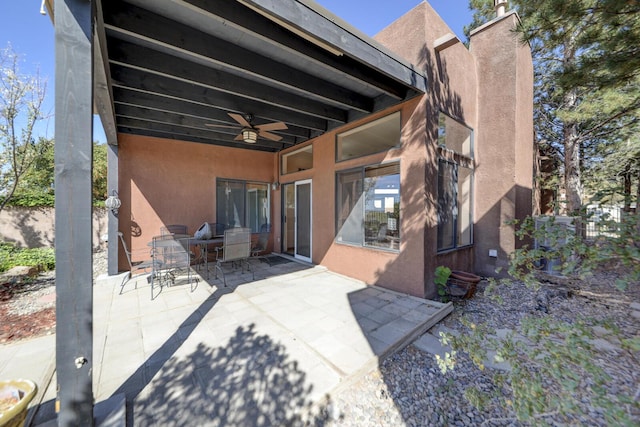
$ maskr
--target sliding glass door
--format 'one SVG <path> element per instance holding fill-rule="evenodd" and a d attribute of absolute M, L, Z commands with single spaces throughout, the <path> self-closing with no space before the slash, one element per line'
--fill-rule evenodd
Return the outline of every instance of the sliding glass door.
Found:
<path fill-rule="evenodd" d="M 312 221 L 312 201 L 311 194 L 312 184 L 310 179 L 289 184 L 283 185 L 283 223 L 282 230 L 283 252 L 305 261 L 311 262 L 312 256 L 312 231 L 311 227 Z"/>

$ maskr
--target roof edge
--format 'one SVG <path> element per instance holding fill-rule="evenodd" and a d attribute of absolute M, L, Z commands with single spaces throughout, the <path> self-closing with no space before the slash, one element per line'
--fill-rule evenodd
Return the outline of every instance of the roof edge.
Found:
<path fill-rule="evenodd" d="M 297 12 L 301 13 L 306 9 L 310 14 L 314 14 L 326 23 L 327 33 L 323 35 L 315 33 L 308 25 L 308 21 L 296 20 L 296 11 L 286 5 L 278 6 L 272 1 L 260 0 L 237 0 L 243 3 L 259 9 L 279 20 L 294 27 L 299 31 L 318 41 L 318 45 L 326 45 L 335 50 L 366 63 L 391 77 L 408 85 L 421 92 L 426 92 L 426 76 L 417 67 L 365 34 L 317 3 L 311 0 L 289 0 L 289 4 L 298 4 Z M 371 58 L 361 57 L 355 51 L 358 44 L 367 46 L 378 54 L 370 53 Z M 384 64 L 376 63 L 368 59 L 380 58 L 379 53 L 391 60 L 395 64 L 385 68 Z M 346 33 L 350 36 L 345 40 L 339 33 Z"/>
<path fill-rule="evenodd" d="M 470 31 L 469 38 L 476 34 L 482 31 L 511 16 L 514 14 L 519 23 L 521 20 L 519 16 L 515 10 L 507 11 L 504 15 L 497 17 L 478 27 Z"/>

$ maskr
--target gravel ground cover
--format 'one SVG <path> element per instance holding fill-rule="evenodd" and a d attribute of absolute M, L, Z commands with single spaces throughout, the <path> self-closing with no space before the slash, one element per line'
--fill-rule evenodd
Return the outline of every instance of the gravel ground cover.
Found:
<path fill-rule="evenodd" d="M 589 387 L 576 391 L 575 400 L 579 408 L 575 417 L 562 419 L 553 413 L 535 419 L 529 423 L 520 423 L 510 407 L 499 404 L 500 399 L 494 399 L 482 410 L 476 409 L 464 396 L 466 388 L 473 385 L 486 392 L 509 396 L 509 388 L 496 386 L 492 369 L 479 370 L 465 353 L 459 354 L 455 369 L 443 375 L 433 355 L 422 351 L 412 344 L 383 362 L 379 367 L 333 397 L 330 426 L 473 426 L 564 425 L 597 426 L 624 425 L 622 421 L 606 420 L 601 411 L 594 407 Z M 640 284 L 631 282 L 625 292 L 617 291 L 614 284 L 619 270 L 603 271 L 586 281 L 568 281 L 547 277 L 551 282 L 543 282 L 539 290 L 532 290 L 517 282 L 510 285 L 502 285 L 494 292 L 501 297 L 501 304 L 484 293 L 488 283 L 482 281 L 474 298 L 455 302 L 454 312 L 441 323 L 448 328 L 464 333 L 469 330 L 461 321 L 463 317 L 476 324 L 485 323 L 494 328 L 518 330 L 525 316 L 546 317 L 571 323 L 582 317 L 613 326 L 617 331 L 614 337 L 601 328 L 595 328 L 596 364 L 604 369 L 611 378 L 607 388 L 608 397 L 630 396 L 636 401 L 625 409 L 631 415 L 632 425 L 640 425 L 640 378 L 638 353 L 621 348 L 620 339 L 640 337 Z"/>
<path fill-rule="evenodd" d="M 32 278 L 26 277 L 20 277 L 0 280 L 0 344 L 9 343 L 34 337 L 55 333 L 56 318 L 55 313 L 55 271 L 45 271 Z M 107 271 L 106 251 L 99 251 L 94 253 L 93 260 L 93 279 Z"/>

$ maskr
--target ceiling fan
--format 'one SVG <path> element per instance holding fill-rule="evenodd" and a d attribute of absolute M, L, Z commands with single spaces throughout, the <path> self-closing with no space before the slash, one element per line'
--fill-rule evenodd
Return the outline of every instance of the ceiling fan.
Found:
<path fill-rule="evenodd" d="M 279 141 L 283 138 L 278 135 L 274 134 L 268 131 L 288 129 L 284 122 L 275 122 L 258 125 L 252 125 L 253 115 L 249 114 L 244 115 L 233 113 L 226 113 L 232 118 L 241 126 L 241 132 L 233 140 L 243 141 L 247 143 L 255 143 L 259 137 L 274 141 Z M 223 128 L 232 128 L 237 129 L 239 125 L 225 125 L 207 124 L 205 126 Z"/>

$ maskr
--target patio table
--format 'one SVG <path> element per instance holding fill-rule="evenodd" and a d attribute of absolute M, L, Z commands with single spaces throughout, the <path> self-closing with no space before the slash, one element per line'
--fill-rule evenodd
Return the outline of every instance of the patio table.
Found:
<path fill-rule="evenodd" d="M 197 263 L 202 262 L 207 272 L 207 279 L 209 278 L 208 263 L 208 249 L 209 245 L 220 245 L 224 242 L 224 238 L 222 236 L 209 239 L 197 239 L 190 236 L 180 237 L 185 238 L 189 240 L 189 246 L 198 246 L 201 251 L 197 259 Z M 162 240 L 156 242 L 156 247 L 162 247 L 164 243 Z M 153 247 L 153 241 L 147 243 L 148 247 Z"/>
<path fill-rule="evenodd" d="M 191 281 L 191 271 L 190 238 L 192 236 L 181 234 L 168 234 L 153 237 L 151 242 L 146 243 L 152 248 L 152 261 L 151 287 L 152 301 L 154 298 L 154 280 L 158 279 L 161 288 L 167 280 L 174 281 L 176 272 L 182 269 L 186 269 L 188 276 L 189 284 Z"/>
<path fill-rule="evenodd" d="M 201 250 L 199 258 L 203 258 L 203 261 L 207 276 L 207 280 L 209 278 L 208 261 L 208 245 L 221 245 L 224 241 L 223 237 L 215 237 L 210 239 L 200 239 L 190 238 L 189 241 L 190 246 L 198 246 Z"/>

